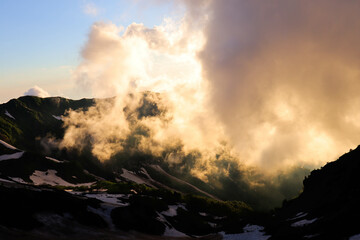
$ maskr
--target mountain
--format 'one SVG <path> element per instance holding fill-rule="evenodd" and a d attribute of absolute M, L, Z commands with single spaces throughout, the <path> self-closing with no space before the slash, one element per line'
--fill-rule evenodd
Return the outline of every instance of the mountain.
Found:
<path fill-rule="evenodd" d="M 35 171 L 39 174 L 49 174 L 45 171 L 49 169 L 56 171 L 56 175 L 71 184 L 76 184 L 94 181 L 98 179 L 115 181 L 115 177 L 134 182 L 147 184 L 148 186 L 165 188 L 171 190 L 176 190 L 213 197 L 212 195 L 200 189 L 192 184 L 173 176 L 162 169 L 160 161 L 149 156 L 138 153 L 130 155 L 126 152 L 119 153 L 117 157 L 106 164 L 102 164 L 87 151 L 78 152 L 66 149 L 49 148 L 48 143 L 44 144 L 50 135 L 50 139 L 62 139 L 64 135 L 62 116 L 66 115 L 69 109 L 85 111 L 90 107 L 94 106 L 96 101 L 112 101 L 112 99 L 97 100 L 91 99 L 83 99 L 75 101 L 58 97 L 52 98 L 42 98 L 28 96 L 14 99 L 5 104 L 0 105 L 0 150 L 4 154 L 17 152 L 20 154 L 9 158 L 16 158 L 16 161 L 0 161 L 1 174 L 8 177 L 20 179 L 20 181 L 31 182 L 31 176 Z M 149 102 L 145 101 L 149 106 L 141 106 L 138 111 L 141 116 L 154 114 L 154 108 Z M 7 148 L 4 144 L 11 144 L 17 147 Z M 16 166 L 22 166 L 20 169 Z M 144 162 L 146 157 L 146 165 Z"/>
<path fill-rule="evenodd" d="M 115 159 L 104 164 L 85 150 L 81 152 L 69 149 L 49 148 L 43 142 L 47 139 L 60 139 L 64 136 L 63 119 L 69 109 L 85 111 L 93 106 L 96 101 L 107 101 L 111 103 L 112 99 L 95 100 L 91 99 L 73 100 L 58 98 L 21 97 L 0 105 L 0 195 L 5 197 L 0 198 L 0 239 L 7 239 L 46 239 L 54 239 L 58 236 L 73 238 L 97 239 L 99 236 L 120 239 L 131 237 L 138 239 L 152 239 L 151 234 L 166 239 L 173 237 L 205 236 L 211 234 L 217 238 L 221 238 L 221 234 L 241 232 L 252 220 L 254 210 L 242 201 L 223 201 L 205 190 L 211 188 L 194 177 L 186 179 L 172 175 L 161 161 L 150 156 L 145 163 L 143 154 L 129 155 L 125 152 L 120 154 L 120 159 Z M 143 101 L 145 105 L 140 106 L 137 110 L 140 116 L 156 114 L 156 106 L 148 101 Z M 252 232 L 262 235 L 256 227 Z"/>
<path fill-rule="evenodd" d="M 133 173 L 124 169 L 124 180 L 109 181 L 85 171 L 81 172 L 78 166 L 74 169 L 74 163 L 55 159 L 22 151 L 1 140 L 0 145 L 5 154 L 0 155 L 0 213 L 0 239 L 57 239 L 72 238 L 97 239 L 101 238 L 118 239 L 153 239 L 152 234 L 167 240 L 173 237 L 204 236 L 212 234 L 212 237 L 221 238 L 221 234 L 239 232 L 252 222 L 253 210 L 243 202 L 235 201 L 220 201 L 215 199 L 193 195 L 184 194 L 164 188 L 150 187 L 144 184 L 138 184 L 125 180 L 142 181 L 140 177 Z M 255 229 L 256 234 L 263 234 Z"/>
<path fill-rule="evenodd" d="M 109 181 L 90 172 L 70 160 L 60 160 L 26 151 L 20 150 L 4 141 L 0 141 L 0 197 L 0 239 L 58 239 L 71 238 L 97 239 L 101 238 L 112 239 L 153 239 L 152 234 L 167 240 L 173 237 L 204 236 L 211 234 L 221 237 L 217 232 L 240 232 L 239 226 L 246 227 L 251 221 L 253 210 L 243 202 L 235 201 L 221 201 L 206 197 L 191 195 L 153 186 L 149 187 L 152 183 L 138 184 L 133 182 L 145 183 L 145 179 L 130 171 L 124 169 L 120 179 Z"/>
<path fill-rule="evenodd" d="M 125 140 L 122 146 L 123 150 L 118 152 L 108 161 L 101 163 L 91 152 L 91 138 L 88 139 L 88 147 L 78 151 L 74 149 L 59 149 L 57 144 L 64 136 L 65 131 L 62 119 L 67 116 L 69 110 L 86 111 L 97 103 L 107 102 L 110 106 L 114 102 L 114 98 L 104 99 L 90 99 L 72 100 L 59 97 L 43 98 L 24 96 L 0 105 L 0 139 L 25 151 L 24 156 L 19 159 L 24 170 L 16 169 L 16 162 L 0 162 L 0 166 L 4 169 L 3 174 L 29 181 L 31 174 L 36 170 L 44 172 L 48 169 L 56 170 L 58 175 L 70 183 L 82 183 L 93 181 L 94 177 L 112 181 L 116 178 L 146 184 L 151 187 L 164 188 L 181 192 L 201 195 L 216 199 L 245 201 L 253 208 L 259 210 L 268 210 L 276 206 L 280 206 L 283 199 L 290 199 L 296 196 L 301 190 L 301 180 L 308 174 L 310 170 L 299 167 L 285 174 L 280 174 L 274 183 L 256 174 L 248 173 L 248 169 L 243 169 L 234 161 L 218 154 L 214 165 L 221 173 L 207 176 L 208 181 L 206 182 L 194 176 L 191 172 L 202 153 L 184 153 L 181 145 L 164 151 L 161 157 L 155 156 L 140 150 L 137 145 L 141 138 L 148 134 L 143 126 L 137 124 L 133 131 Z M 131 122 L 144 117 L 156 117 L 161 116 L 161 111 L 166 111 L 157 106 L 156 100 L 160 97 L 158 93 L 144 92 L 134 113 L 130 111 L 125 106 L 124 113 Z M 165 159 L 175 154 L 179 155 L 179 162 L 171 163 Z M 53 159 L 63 163 L 58 165 Z M 250 180 L 257 184 L 249 184 Z M 222 171 L 228 168 L 232 171 Z M 84 170 L 89 173 L 84 175 Z"/>
<path fill-rule="evenodd" d="M 360 227 L 357 219 L 360 213 L 360 174 L 360 146 L 341 156 L 338 160 L 329 163 L 320 169 L 315 170 L 311 172 L 310 176 L 306 177 L 303 182 L 304 186 L 303 192 L 296 198 L 290 201 L 285 201 L 282 208 L 277 209 L 274 220 L 268 230 L 268 233 L 274 236 L 270 239 L 352 239 L 350 240 L 360 239 Z"/>
<path fill-rule="evenodd" d="M 0 106 L 0 239 L 185 239 L 193 237 L 210 239 L 359 239 L 360 229 L 355 219 L 359 215 L 360 187 L 359 181 L 360 163 L 360 148 L 350 151 L 337 160 L 309 173 L 307 169 L 295 168 L 289 173 L 280 175 L 271 183 L 264 180 L 255 186 L 250 186 L 245 179 L 243 170 L 223 159 L 218 161 L 219 166 L 231 169 L 228 176 L 220 175 L 210 176 L 207 182 L 193 176 L 189 170 L 195 156 L 185 156 L 178 165 L 171 165 L 161 157 L 156 157 L 140 151 L 129 151 L 126 147 L 107 162 L 102 163 L 87 149 L 80 151 L 59 148 L 56 142 L 63 138 L 65 132 L 63 119 L 69 109 L 85 112 L 101 100 L 112 104 L 113 99 L 92 99 L 72 100 L 58 97 L 54 98 L 40 98 L 27 96 L 12 100 Z M 144 93 L 142 101 L 135 114 L 137 118 L 159 115 L 161 111 L 153 100 L 158 96 L 148 98 L 150 93 Z M 48 146 L 54 140 L 54 146 Z"/>
<path fill-rule="evenodd" d="M 55 137 L 61 138 L 64 133 L 62 126 L 61 116 L 69 109 L 78 110 L 85 110 L 94 105 L 96 100 L 92 99 L 71 100 L 59 97 L 47 98 L 42 98 L 30 96 L 25 96 L 17 99 L 13 99 L 4 104 L 0 104 L 0 122 L 1 126 L 0 133 L 0 139 L 23 149 L 29 149 L 36 147 L 35 142 L 36 138 L 40 137 L 44 137 L 48 134 L 51 134 Z"/>

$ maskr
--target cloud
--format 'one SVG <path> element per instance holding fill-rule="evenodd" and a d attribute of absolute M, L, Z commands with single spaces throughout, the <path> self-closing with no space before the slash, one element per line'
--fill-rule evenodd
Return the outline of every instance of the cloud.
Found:
<path fill-rule="evenodd" d="M 354 1 L 345 3 L 335 0 L 322 0 L 312 3 L 281 0 L 266 4 L 260 1 L 243 1 L 229 0 L 225 5 L 221 1 L 210 0 L 206 1 L 182 1 L 187 9 L 186 15 L 179 21 L 165 19 L 162 25 L 148 28 L 141 24 L 133 23 L 124 29 L 114 24 L 97 22 L 93 25 L 87 42 L 82 52 L 83 60 L 72 76 L 82 88 L 88 88 L 97 97 L 117 96 L 113 107 L 99 105 L 81 117 L 71 113 L 65 124 L 68 128 L 64 141 L 64 146 L 76 146 L 76 139 L 91 136 L 94 143 L 93 153 L 103 160 L 111 158 L 118 150 L 116 143 L 125 141 L 136 125 L 128 122 L 127 115 L 122 112 L 125 107 L 135 112 L 141 102 L 141 92 L 147 91 L 160 92 L 162 97 L 159 101 L 160 106 L 166 110 L 163 117 L 138 119 L 136 123 L 149 129 L 149 135 L 140 137 L 138 149 L 156 154 L 179 142 L 186 154 L 195 150 L 201 153 L 193 173 L 202 176 L 214 166 L 214 154 L 225 142 L 232 160 L 261 168 L 265 171 L 276 171 L 298 165 L 317 167 L 355 146 L 360 142 L 360 127 L 358 110 L 360 106 L 359 57 L 359 46 L 360 34 L 352 29 L 359 29 L 360 21 L 358 13 L 359 3 Z M 179 158 L 173 155 L 167 158 L 173 162 Z M 95 121 L 98 127 L 92 128 L 90 123 Z M 118 129 L 113 132 L 106 129 Z"/>
<path fill-rule="evenodd" d="M 208 12 L 211 12 L 205 31 L 206 44 L 200 54 L 204 77 L 210 86 L 211 105 L 226 130 L 226 134 L 239 152 L 241 157 L 266 169 L 278 169 L 294 164 L 302 164 L 310 166 L 318 166 L 327 161 L 335 160 L 340 154 L 347 151 L 360 143 L 359 115 L 357 110 L 360 106 L 360 83 L 359 79 L 360 49 L 357 43 L 360 41 L 360 33 L 354 30 L 360 28 L 359 2 L 353 1 L 345 3 L 338 0 L 309 2 L 278 0 L 267 3 L 260 1 L 247 0 L 243 1 L 231 0 L 225 3 L 218 1 L 210 1 Z"/>
<path fill-rule="evenodd" d="M 280 203 L 285 197 L 290 198 L 297 194 L 301 187 L 301 180 L 307 172 L 303 167 L 315 168 L 337 157 L 360 143 L 360 94 L 360 47 L 360 33 L 353 29 L 360 29 L 359 3 L 355 1 L 321 0 L 315 2 L 278 0 L 268 3 L 258 0 L 229 0 L 225 2 L 212 0 L 202 1 L 179 0 L 186 8 L 186 15 L 181 20 L 165 19 L 162 25 L 149 28 L 140 23 L 133 23 L 125 28 L 111 23 L 98 22 L 93 24 L 86 43 L 81 53 L 82 61 L 73 72 L 73 78 L 80 88 L 89 90 L 97 98 L 96 105 L 85 111 L 69 111 L 64 118 L 65 134 L 60 143 L 61 147 L 91 152 L 94 157 L 102 161 L 148 161 L 161 159 L 173 170 L 190 178 L 196 176 L 224 194 L 222 199 L 239 199 L 256 204 L 269 204 Z"/>
<path fill-rule="evenodd" d="M 46 97 L 50 97 L 50 94 L 43 89 L 37 86 L 35 86 L 31 88 L 24 93 L 25 96 L 35 96 L 44 98 Z"/>
<path fill-rule="evenodd" d="M 96 107 L 84 113 L 71 113 L 65 123 L 67 130 L 64 138 L 63 145 L 68 147 L 77 146 L 76 141 L 92 136 L 93 146 L 93 152 L 100 160 L 107 160 L 118 151 L 121 144 L 136 127 L 140 126 L 149 129 L 148 137 L 142 137 L 138 150 L 158 155 L 168 146 L 179 142 L 183 144 L 185 151 L 190 151 L 196 148 L 203 148 L 216 145 L 218 141 L 211 141 L 221 133 L 221 127 L 216 125 L 214 121 L 208 118 L 209 114 L 203 105 L 204 91 L 206 87 L 202 82 L 201 67 L 194 54 L 204 43 L 201 33 L 189 29 L 184 21 L 177 22 L 170 20 L 166 20 L 163 25 L 152 28 L 148 28 L 141 24 L 132 23 L 123 31 L 122 27 L 114 24 L 100 22 L 93 24 L 88 41 L 82 51 L 83 60 L 72 76 L 81 88 L 91 90 L 94 96 L 101 97 L 116 96 L 113 107 L 99 103 Z M 134 112 L 142 102 L 142 96 L 145 91 L 161 92 L 161 98 L 157 99 L 158 108 L 167 109 L 162 118 L 147 118 L 137 119 L 135 124 L 129 121 L 128 115 L 123 112 L 124 107 L 129 112 Z M 98 127 L 90 127 L 94 123 Z M 79 114 L 85 115 L 79 118 Z M 114 132 L 108 130 L 114 128 Z"/>
<path fill-rule="evenodd" d="M 98 8 L 97 7 L 94 3 L 86 3 L 83 7 L 83 12 L 88 15 L 93 16 L 97 16 L 99 12 Z"/>

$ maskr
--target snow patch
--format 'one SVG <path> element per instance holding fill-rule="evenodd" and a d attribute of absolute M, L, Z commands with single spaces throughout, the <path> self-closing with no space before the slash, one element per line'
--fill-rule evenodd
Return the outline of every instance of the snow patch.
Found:
<path fill-rule="evenodd" d="M 208 214 L 204 212 L 199 212 L 199 216 L 200 215 L 204 217 L 208 216 Z"/>
<path fill-rule="evenodd" d="M 0 161 L 13 159 L 17 159 L 21 158 L 24 153 L 25 152 L 16 152 L 18 153 L 9 154 L 5 154 L 0 156 Z"/>
<path fill-rule="evenodd" d="M 60 121 L 62 121 L 62 116 L 58 116 L 52 115 L 54 118 Z"/>
<path fill-rule="evenodd" d="M 25 181 L 21 178 L 15 177 L 8 177 L 11 179 L 16 182 L 24 184 L 28 184 L 29 183 Z"/>
<path fill-rule="evenodd" d="M 177 205 L 168 205 L 168 207 L 169 209 L 165 211 L 161 212 L 161 214 L 169 217 L 172 217 L 177 215 L 177 210 L 179 207 L 184 209 L 185 211 L 186 209 L 183 205 L 179 204 Z"/>
<path fill-rule="evenodd" d="M 5 111 L 5 115 L 6 115 L 11 118 L 15 120 L 16 120 L 6 109 Z"/>
<path fill-rule="evenodd" d="M 352 236 L 348 239 L 351 240 L 360 240 L 360 234 L 358 234 L 356 235 Z"/>
<path fill-rule="evenodd" d="M 18 149 L 11 145 L 1 140 L 0 139 L 0 144 L 1 144 L 10 149 L 14 150 L 18 150 Z"/>
<path fill-rule="evenodd" d="M 14 183 L 14 182 L 6 179 L 0 178 L 0 182 L 13 183 Z"/>
<path fill-rule="evenodd" d="M 172 227 L 172 225 L 167 221 L 165 217 L 157 212 L 158 216 L 156 219 L 162 222 L 166 227 L 165 232 L 164 230 L 163 236 L 172 237 L 188 237 L 187 235 L 179 231 Z"/>
<path fill-rule="evenodd" d="M 59 185 L 64 186 L 76 187 L 81 186 L 90 186 L 96 182 L 85 183 L 79 184 L 73 184 L 66 181 L 56 175 L 57 171 L 56 170 L 52 170 L 48 169 L 50 170 L 44 171 L 35 170 L 33 174 L 29 177 L 35 185 L 39 185 L 46 184 L 53 186 Z"/>
<path fill-rule="evenodd" d="M 122 176 L 124 178 L 134 182 L 138 184 L 145 184 L 146 182 L 135 174 L 135 173 L 132 172 L 123 168 L 122 169 L 123 173 L 119 176 Z"/>
<path fill-rule="evenodd" d="M 217 227 L 217 223 L 207 222 L 209 226 L 210 225 L 212 228 L 216 228 Z"/>
<path fill-rule="evenodd" d="M 271 236 L 267 236 L 262 232 L 261 232 L 263 229 L 263 227 L 255 225 L 249 225 L 248 223 L 248 225 L 244 227 L 244 233 L 234 234 L 225 234 L 224 232 L 220 232 L 220 234 L 222 234 L 224 240 L 265 240 L 269 238 Z"/>
<path fill-rule="evenodd" d="M 255 225 L 251 225 L 247 224 L 243 229 L 244 232 L 243 233 L 235 234 L 225 234 L 224 232 L 220 232 L 220 233 L 223 237 L 224 240 L 266 240 L 271 237 L 263 234 L 265 233 L 262 232 L 264 228 L 261 226 Z"/>
<path fill-rule="evenodd" d="M 167 216 L 172 217 L 177 215 L 177 210 L 178 206 L 176 205 L 169 205 L 168 207 L 169 209 L 165 211 L 161 212 L 161 214 Z"/>
<path fill-rule="evenodd" d="M 167 226 L 166 227 L 166 228 L 164 232 L 163 236 L 170 237 L 188 237 L 187 235 L 179 231 L 172 227 L 171 228 Z"/>
<path fill-rule="evenodd" d="M 126 194 L 106 194 L 108 193 L 101 194 L 95 193 L 97 194 L 86 194 L 85 196 L 89 198 L 95 198 L 105 203 L 108 203 L 116 205 L 120 207 L 123 207 L 131 205 L 128 203 L 122 203 L 122 201 L 117 198 L 128 198 L 128 195 Z"/>
<path fill-rule="evenodd" d="M 302 218 L 308 215 L 308 213 L 300 212 L 296 214 L 295 217 L 287 219 L 287 221 L 290 221 Z"/>
<path fill-rule="evenodd" d="M 303 227 L 303 226 L 311 224 L 317 220 L 317 218 L 313 218 L 315 219 L 307 220 L 308 219 L 301 220 L 291 224 L 292 227 Z"/>
<path fill-rule="evenodd" d="M 195 186 L 172 175 L 168 173 L 164 170 L 158 165 L 150 165 L 153 169 L 167 176 L 175 181 L 185 185 L 189 186 L 197 191 L 202 193 L 206 195 L 211 198 L 218 200 L 220 200 L 220 199 L 202 190 Z"/>
<path fill-rule="evenodd" d="M 63 162 L 54 158 L 50 157 L 44 157 L 47 159 L 57 163 L 63 163 Z"/>

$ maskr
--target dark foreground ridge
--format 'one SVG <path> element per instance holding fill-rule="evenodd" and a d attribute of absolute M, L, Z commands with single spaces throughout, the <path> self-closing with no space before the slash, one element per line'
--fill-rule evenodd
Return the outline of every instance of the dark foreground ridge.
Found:
<path fill-rule="evenodd" d="M 335 161 L 327 164 L 319 170 L 315 170 L 303 181 L 304 185 L 304 189 L 298 198 L 290 201 L 285 201 L 282 208 L 277 210 L 274 221 L 269 226 L 268 233 L 272 235 L 272 239 L 348 239 L 356 234 L 359 240 L 360 228 L 358 218 L 360 212 L 360 146 L 355 149 L 345 154 Z"/>

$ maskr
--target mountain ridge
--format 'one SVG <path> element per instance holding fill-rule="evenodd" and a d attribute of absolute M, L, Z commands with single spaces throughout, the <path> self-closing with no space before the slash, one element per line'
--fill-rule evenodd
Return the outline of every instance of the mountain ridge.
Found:
<path fill-rule="evenodd" d="M 11 139 L 9 143 L 27 151 L 61 160 L 70 160 L 75 159 L 74 164 L 100 177 L 113 180 L 122 173 L 122 168 L 141 174 L 141 168 L 145 168 L 159 186 L 164 185 L 181 192 L 204 195 L 201 191 L 206 191 L 206 195 L 225 200 L 227 199 L 245 201 L 256 208 L 267 209 L 280 205 L 283 198 L 290 198 L 296 196 L 301 189 L 301 181 L 304 176 L 309 173 L 309 169 L 295 168 L 288 174 L 279 175 L 275 185 L 265 180 L 260 180 L 259 189 L 250 186 L 247 179 L 245 169 L 241 169 L 232 162 L 226 159 L 218 159 L 216 165 L 219 169 L 223 166 L 231 167 L 230 175 L 210 175 L 208 183 L 192 175 L 191 169 L 201 154 L 197 153 L 186 154 L 181 152 L 181 146 L 163 153 L 160 157 L 136 150 L 136 146 L 133 146 L 144 133 L 140 133 L 135 129 L 134 137 L 130 136 L 125 141 L 124 150 L 116 154 L 109 160 L 103 163 L 94 157 L 90 150 L 90 146 L 80 151 L 76 149 L 60 149 L 56 146 L 51 149 L 51 143 L 61 141 L 65 132 L 60 116 L 65 114 L 70 108 L 76 111 L 86 111 L 100 101 L 112 103 L 115 98 L 105 99 L 90 99 L 72 100 L 59 97 L 45 98 L 26 96 L 18 99 L 14 99 L 5 104 L 0 104 L 0 139 L 4 140 Z M 160 97 L 158 93 L 144 92 L 134 113 L 130 112 L 124 106 L 124 114 L 130 114 L 131 119 L 135 116 L 135 120 L 144 117 L 158 117 L 164 110 L 157 107 L 156 99 Z M 180 163 L 170 164 L 165 157 L 174 153 L 180 153 L 181 159 Z M 163 173 L 165 172 L 188 183 L 184 184 Z M 263 197 L 269 199 L 266 201 L 259 201 L 258 193 L 263 193 Z M 159 165 L 164 172 L 159 171 L 151 167 L 151 165 Z M 6 111 L 16 119 L 6 116 Z M 197 192 L 196 188 L 202 190 Z M 191 185 L 196 187 L 195 190 Z"/>
<path fill-rule="evenodd" d="M 230 199 L 225 196 L 231 196 L 225 189 L 216 189 L 211 182 L 206 183 L 188 173 L 183 173 L 167 164 L 163 159 L 142 153 L 131 154 L 124 152 L 115 155 L 115 159 L 102 163 L 88 152 L 64 149 L 45 149 L 41 140 L 50 136 L 60 139 L 64 136 L 62 117 L 69 108 L 84 112 L 98 101 L 93 99 L 71 100 L 58 97 L 52 98 L 22 97 L 0 105 L 0 192 L 8 197 L 0 208 L 17 210 L 19 216 L 24 216 L 24 220 L 17 225 L 10 212 L 0 217 L 0 225 L 10 234 L 8 227 L 14 227 L 26 235 L 34 229 L 54 237 L 50 229 L 76 231 L 71 225 L 76 226 L 80 229 L 90 229 L 93 235 L 102 228 L 105 235 L 114 237 L 118 234 L 128 235 L 130 230 L 143 234 L 139 239 L 147 239 L 151 234 L 158 236 L 175 234 L 179 239 L 200 236 L 216 239 L 241 239 L 248 235 L 263 239 L 354 239 L 360 232 L 358 225 L 352 219 L 360 214 L 359 202 L 360 198 L 360 146 L 335 160 L 303 177 L 301 169 L 297 169 L 290 175 L 277 176 L 283 179 L 283 184 L 275 188 L 271 185 L 252 190 L 243 182 L 234 182 L 231 178 L 225 179 L 221 183 L 230 183 L 228 188 L 245 201 L 234 198 Z M 282 188 L 294 191 L 291 181 L 303 182 L 303 190 L 291 198 L 283 198 L 283 204 L 271 211 L 262 209 L 254 203 L 268 201 L 271 194 L 275 194 Z M 137 109 L 137 117 L 156 116 L 159 110 L 154 102 L 142 100 L 143 105 Z M 63 206 L 55 207 L 50 204 L 44 209 L 35 201 L 41 196 L 55 202 L 57 197 L 67 199 Z M 72 202 L 76 202 L 82 206 L 79 210 L 72 210 L 68 216 L 65 209 L 73 209 Z M 30 203 L 18 209 L 18 197 Z M 52 219 L 48 225 L 42 219 Z M 53 221 L 61 222 L 62 227 Z M 49 195 L 46 191 L 55 192 Z M 34 206 L 31 211 L 27 207 Z M 89 222 L 84 220 L 89 216 Z M 99 199 L 95 204 L 94 199 Z"/>
<path fill-rule="evenodd" d="M 295 199 L 288 201 L 284 201 L 282 208 L 278 209 L 276 213 L 277 220 L 272 228 L 271 233 L 274 239 L 303 239 L 304 236 L 311 236 L 311 239 L 345 239 L 360 233 L 359 225 L 355 219 L 360 213 L 360 207 L 358 203 L 360 199 L 360 178 L 359 174 L 360 168 L 360 145 L 356 148 L 341 156 L 337 160 L 328 163 L 319 169 L 313 170 L 309 176 L 303 180 L 304 188 L 301 194 Z M 302 228 L 298 228 L 294 227 L 299 221 Z"/>

